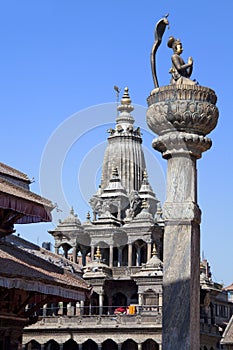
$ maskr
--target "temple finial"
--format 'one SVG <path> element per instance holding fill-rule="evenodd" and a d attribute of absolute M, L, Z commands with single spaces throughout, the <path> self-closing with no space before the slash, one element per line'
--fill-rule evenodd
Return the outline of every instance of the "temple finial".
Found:
<path fill-rule="evenodd" d="M 147 200 L 145 199 L 143 199 L 141 207 L 143 209 L 148 209 L 149 206 Z"/>
<path fill-rule="evenodd" d="M 97 247 L 96 254 L 94 256 L 96 259 L 97 260 L 100 262 L 102 258 L 102 255 L 100 251 L 100 247 L 98 245 Z"/>
<path fill-rule="evenodd" d="M 157 252 L 155 243 L 153 244 L 152 257 L 157 255 Z"/>
<path fill-rule="evenodd" d="M 131 100 L 129 94 L 128 90 L 129 91 L 128 87 L 125 87 L 123 97 L 122 95 L 121 104 L 124 105 L 129 105 L 131 104 Z"/>

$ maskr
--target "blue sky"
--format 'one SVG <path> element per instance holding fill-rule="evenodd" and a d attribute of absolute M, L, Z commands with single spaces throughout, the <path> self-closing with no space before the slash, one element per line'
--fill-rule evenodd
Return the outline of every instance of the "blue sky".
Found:
<path fill-rule="evenodd" d="M 146 99 L 153 87 L 149 59 L 154 37 L 154 25 L 164 14 L 169 13 L 170 29 L 165 33 L 163 42 L 158 52 L 158 76 L 160 85 L 168 85 L 171 52 L 166 45 L 167 38 L 172 35 L 181 39 L 184 47 L 183 58 L 194 57 L 193 77 L 202 85 L 212 87 L 217 92 L 220 115 L 218 126 L 211 134 L 213 146 L 198 162 L 198 201 L 202 211 L 202 250 L 212 266 L 213 278 L 227 285 L 233 282 L 232 225 L 232 149 L 231 145 L 233 124 L 232 111 L 232 25 L 233 1 L 215 2 L 199 1 L 192 2 L 176 1 L 116 1 L 40 0 L 0 1 L 0 41 L 1 45 L 0 68 L 1 161 L 21 170 L 36 179 L 30 188 L 39 194 L 41 190 L 39 181 L 41 172 L 44 181 L 44 162 L 50 146 L 54 146 L 54 157 L 59 157 L 60 152 L 64 151 L 59 174 L 53 166 L 53 158 L 48 167 L 48 189 L 44 188 L 42 194 L 55 201 L 50 195 L 53 182 L 60 181 L 67 203 L 57 203 L 63 212 L 55 213 L 55 219 L 66 216 L 68 207 L 72 205 L 83 221 L 88 208 L 86 193 L 97 185 L 101 163 L 107 135 L 105 130 L 114 122 L 115 94 L 113 86 L 128 87 L 134 104 L 139 106 L 135 112 L 136 125 L 140 124 L 144 130 L 144 146 L 152 167 L 149 176 L 158 197 L 164 201 L 164 181 L 166 162 L 150 147 L 153 136 L 146 127 L 143 111 L 146 111 Z M 39 243 L 50 238 L 46 231 L 54 227 L 56 223 L 18 227 L 18 231 L 25 238 Z M 88 159 L 94 164 L 94 168 L 88 168 Z M 60 148 L 67 147 L 66 152 Z M 83 188 L 80 192 L 79 185 Z"/>

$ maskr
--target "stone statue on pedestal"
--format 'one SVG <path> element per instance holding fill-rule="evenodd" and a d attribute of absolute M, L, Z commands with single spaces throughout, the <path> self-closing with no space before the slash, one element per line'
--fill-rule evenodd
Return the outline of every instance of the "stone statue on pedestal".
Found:
<path fill-rule="evenodd" d="M 162 346 L 163 350 L 200 350 L 200 344 L 200 231 L 201 213 L 197 201 L 197 159 L 201 158 L 203 152 L 207 151 L 211 147 L 212 141 L 207 135 L 215 128 L 218 120 L 218 110 L 216 106 L 217 97 L 214 91 L 210 88 L 198 85 L 190 79 L 193 67 L 193 61 L 191 56 L 186 64 L 181 56 L 183 49 L 180 40 L 170 37 L 168 41 L 168 47 L 173 49 L 171 73 L 172 77 L 170 85 L 159 87 L 156 83 L 148 98 L 147 123 L 151 130 L 159 136 L 153 140 L 152 145 L 154 149 L 162 153 L 163 158 L 167 159 L 167 171 L 166 198 L 163 208 L 164 227 L 163 248 L 163 277 Z M 161 33 L 165 31 L 165 24 L 162 20 L 158 22 L 159 27 L 163 25 Z M 154 69 L 152 75 L 154 79 Z"/>
<path fill-rule="evenodd" d="M 170 37 L 167 44 L 169 48 L 172 48 L 174 53 L 172 56 L 172 66 L 169 72 L 172 74 L 171 84 L 191 84 L 195 86 L 196 82 L 190 79 L 189 79 L 192 73 L 193 67 L 193 61 L 192 57 L 188 57 L 188 62 L 186 64 L 181 56 L 183 49 L 182 44 L 179 39 L 175 39 L 172 35 Z"/>

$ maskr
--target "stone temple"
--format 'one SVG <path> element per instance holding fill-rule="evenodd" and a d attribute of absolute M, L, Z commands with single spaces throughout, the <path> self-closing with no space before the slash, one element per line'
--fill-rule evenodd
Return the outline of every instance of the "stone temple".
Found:
<path fill-rule="evenodd" d="M 54 237 L 56 253 L 63 255 L 82 267 L 83 278 L 94 287 L 91 298 L 73 303 L 48 304 L 39 315 L 39 323 L 25 328 L 23 340 L 24 349 L 51 350 L 108 350 L 162 350 L 163 258 L 164 219 L 160 203 L 149 182 L 142 145 L 142 138 L 139 127 L 134 125 L 133 109 L 128 89 L 126 87 L 118 109 L 115 128 L 109 130 L 108 143 L 103 160 L 101 183 L 98 190 L 90 200 L 92 215 L 88 213 L 86 222 L 81 223 L 72 207 L 68 217 L 49 233 Z M 213 350 L 222 348 L 220 343 L 224 327 L 233 312 L 233 304 L 227 300 L 227 292 L 223 291 L 222 286 L 212 281 L 208 263 L 205 259 L 200 266 L 200 350 Z"/>

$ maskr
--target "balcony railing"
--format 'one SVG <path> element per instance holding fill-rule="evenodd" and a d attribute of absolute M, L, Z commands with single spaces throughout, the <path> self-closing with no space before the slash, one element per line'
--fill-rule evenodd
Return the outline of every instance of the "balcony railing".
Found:
<path fill-rule="evenodd" d="M 142 267 L 140 266 L 134 266 L 130 267 L 126 266 L 121 266 L 119 267 L 113 267 L 112 269 L 112 273 L 114 278 L 121 278 L 123 276 L 129 276 L 133 275 L 141 270 Z"/>
<path fill-rule="evenodd" d="M 219 330 L 219 327 L 217 325 L 208 323 L 204 323 L 202 320 L 200 323 L 200 331 L 202 334 L 206 334 L 214 336 L 218 336 L 220 339 L 221 337 Z"/>
<path fill-rule="evenodd" d="M 135 326 L 141 327 L 144 325 L 147 327 L 160 327 L 162 324 L 162 307 L 156 305 L 132 306 L 129 308 L 119 306 L 109 307 L 78 307 L 56 308 L 46 308 L 41 309 L 37 326 L 49 328 L 59 326 L 59 327 L 71 325 L 73 327 L 76 325 L 82 328 L 88 327 L 92 328 L 97 327 L 106 327 L 104 328 Z"/>

